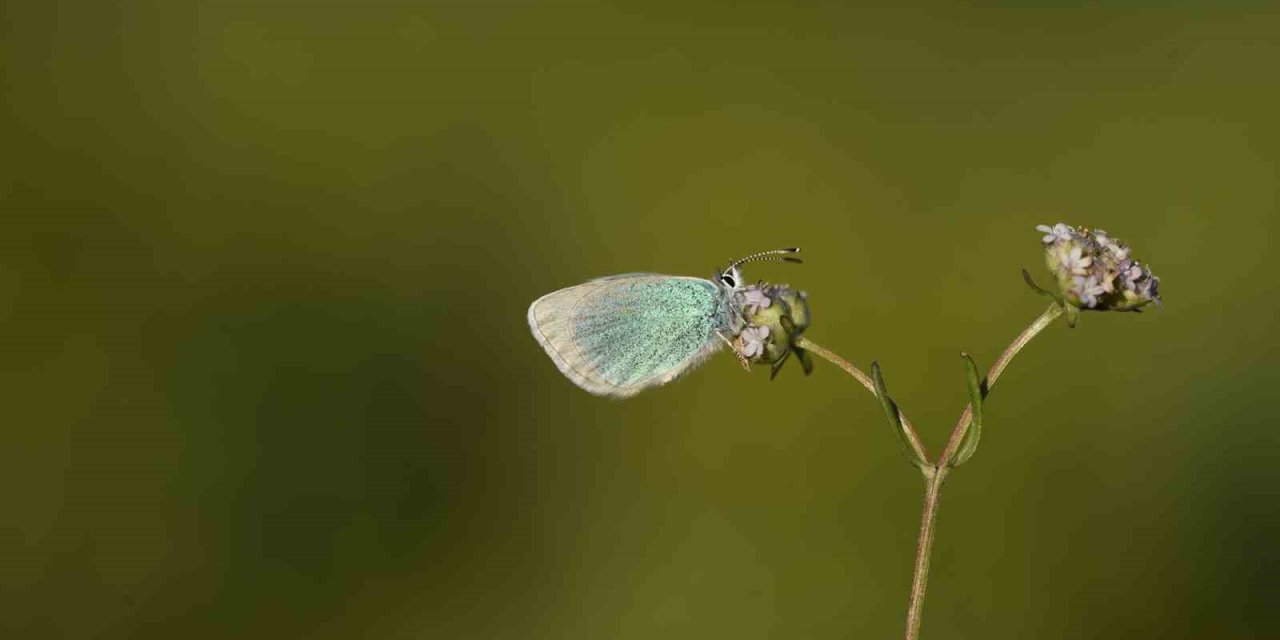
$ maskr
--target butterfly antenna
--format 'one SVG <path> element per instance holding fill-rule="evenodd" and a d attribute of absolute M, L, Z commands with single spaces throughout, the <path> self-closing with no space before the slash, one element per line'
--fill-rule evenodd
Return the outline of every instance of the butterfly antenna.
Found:
<path fill-rule="evenodd" d="M 799 252 L 801 248 L 795 247 L 790 247 L 752 254 L 734 261 L 729 267 L 729 270 L 746 263 L 763 261 L 766 262 L 783 262 L 802 263 L 802 260 L 793 256 L 779 254 L 791 254 Z"/>

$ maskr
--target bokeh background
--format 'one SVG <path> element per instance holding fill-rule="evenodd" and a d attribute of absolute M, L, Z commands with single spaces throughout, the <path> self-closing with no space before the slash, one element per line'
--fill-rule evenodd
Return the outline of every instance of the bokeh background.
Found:
<path fill-rule="evenodd" d="M 991 398 L 983 447 L 944 492 L 924 638 L 1276 638 L 1280 471 L 1275 263 L 1280 149 L 1280 11 L 1267 2 L 853 9 L 834 3 L 538 2 L 7 2 L 3 3 L 0 245 L 0 633 L 11 638 L 848 638 L 897 636 L 902 627 L 922 489 L 871 397 L 828 364 L 806 379 L 792 363 L 774 383 L 723 355 L 677 383 L 620 403 L 589 396 L 563 379 L 526 331 L 525 308 L 537 295 L 600 275 L 641 270 L 700 276 L 751 250 L 802 245 L 806 265 L 754 265 L 747 274 L 807 289 L 816 319 L 808 335 L 865 367 L 879 359 L 894 394 L 936 451 L 965 401 L 960 350 L 988 364 L 1043 305 L 1019 280 L 1024 265 L 1045 280 L 1035 224 L 1061 221 L 1104 228 L 1132 244 L 1163 280 L 1166 308 L 1148 314 L 1088 314 L 1074 331 L 1057 324 L 1021 354 Z"/>

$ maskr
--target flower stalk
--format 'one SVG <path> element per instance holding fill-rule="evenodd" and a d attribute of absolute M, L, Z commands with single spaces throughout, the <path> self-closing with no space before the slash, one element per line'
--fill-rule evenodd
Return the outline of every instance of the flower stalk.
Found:
<path fill-rule="evenodd" d="M 967 460 L 976 448 L 976 441 L 963 459 L 956 459 L 956 454 L 971 425 L 981 424 L 974 420 L 974 401 L 968 404 L 954 427 L 946 447 L 936 459 L 932 461 L 914 428 L 903 414 L 883 391 L 884 387 L 878 365 L 874 365 L 875 378 L 869 377 L 855 366 L 833 352 L 804 337 L 798 337 L 795 344 L 807 351 L 825 359 L 847 372 L 885 404 L 887 412 L 891 406 L 901 426 L 900 431 L 906 438 L 910 450 L 909 457 L 920 459 L 917 465 L 925 481 L 925 493 L 906 623 L 905 640 L 915 640 L 919 637 L 925 596 L 927 589 L 932 548 L 935 535 L 938 505 L 942 487 L 951 469 Z M 979 394 L 975 399 L 986 398 L 994 384 L 1016 355 L 1032 340 L 1064 312 L 1062 305 L 1054 303 L 1013 340 L 993 365 L 981 385 L 975 385 Z M 890 413 L 890 423 L 895 423 Z"/>
<path fill-rule="evenodd" d="M 793 351 L 799 358 L 807 375 L 812 369 L 808 354 L 815 354 L 847 372 L 879 400 L 887 421 L 901 441 L 905 455 L 919 469 L 926 484 L 904 639 L 917 640 L 920 632 L 941 490 L 950 471 L 970 460 L 979 446 L 983 424 L 983 404 L 996 382 L 1018 353 L 1058 318 L 1064 316 L 1070 328 L 1076 326 L 1082 311 L 1138 312 L 1150 302 L 1160 307 L 1159 280 L 1146 265 L 1132 257 L 1130 247 L 1103 231 L 1061 224 L 1039 226 L 1046 265 L 1054 277 L 1056 288 L 1041 288 L 1024 268 L 1022 277 L 1035 292 L 1050 299 L 1049 307 L 1011 342 L 990 368 L 985 378 L 979 379 L 977 366 L 969 354 L 962 354 L 969 399 L 940 454 L 932 459 L 913 425 L 890 396 L 880 365 L 873 361 L 870 376 L 840 356 L 801 335 L 810 322 L 807 295 L 784 286 L 757 284 L 740 292 L 745 327 L 735 338 L 734 346 L 743 362 L 770 363 L 773 377 Z"/>

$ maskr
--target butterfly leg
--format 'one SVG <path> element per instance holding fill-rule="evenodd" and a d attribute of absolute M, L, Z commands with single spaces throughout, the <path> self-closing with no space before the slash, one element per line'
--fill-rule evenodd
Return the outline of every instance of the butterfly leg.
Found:
<path fill-rule="evenodd" d="M 724 342 L 737 357 L 745 370 L 749 372 L 751 370 L 749 361 L 722 332 L 716 331 L 716 335 Z"/>

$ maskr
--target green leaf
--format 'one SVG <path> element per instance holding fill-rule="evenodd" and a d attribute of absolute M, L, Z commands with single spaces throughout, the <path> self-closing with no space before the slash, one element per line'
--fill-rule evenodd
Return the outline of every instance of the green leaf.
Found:
<path fill-rule="evenodd" d="M 812 358 L 809 353 L 805 350 L 797 347 L 793 347 L 805 374 L 807 376 L 811 374 L 813 370 L 813 363 Z"/>
<path fill-rule="evenodd" d="M 1038 294 L 1048 297 L 1062 304 L 1063 300 L 1062 296 L 1056 292 L 1042 288 L 1036 284 L 1027 270 L 1024 267 L 1021 271 L 1025 282 L 1030 288 Z"/>
<path fill-rule="evenodd" d="M 770 380 L 772 381 L 776 376 L 783 365 L 791 355 L 791 351 L 787 351 L 771 367 L 770 374 Z"/>
<path fill-rule="evenodd" d="M 966 429 L 959 447 L 950 466 L 957 467 L 968 461 L 976 451 L 980 440 L 983 421 L 983 393 L 982 384 L 976 365 L 970 355 L 961 353 L 965 365 L 966 383 L 972 409 L 970 422 Z"/>
<path fill-rule="evenodd" d="M 904 453 L 912 463 L 923 469 L 928 466 L 928 462 L 922 459 L 917 453 L 901 421 L 898 408 L 889 395 L 878 362 L 872 362 L 872 376 L 877 396 L 885 413 L 886 418 L 897 435 L 901 442 Z"/>
<path fill-rule="evenodd" d="M 789 338 L 795 334 L 795 324 L 789 316 L 784 314 L 779 317 L 779 322 Z"/>
<path fill-rule="evenodd" d="M 1023 267 L 1022 274 L 1025 282 L 1038 294 L 1051 298 L 1060 306 L 1064 309 L 1067 323 L 1070 328 L 1074 328 L 1078 320 L 1080 314 L 1080 310 L 1072 304 L 1068 303 L 1060 293 L 1044 289 L 1036 284 L 1027 270 Z"/>

